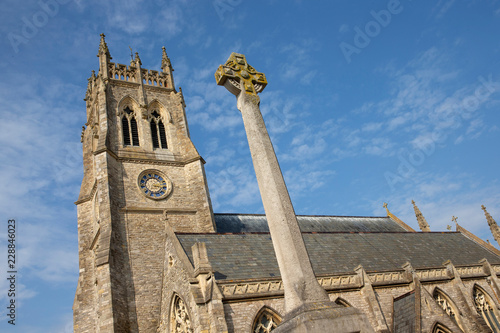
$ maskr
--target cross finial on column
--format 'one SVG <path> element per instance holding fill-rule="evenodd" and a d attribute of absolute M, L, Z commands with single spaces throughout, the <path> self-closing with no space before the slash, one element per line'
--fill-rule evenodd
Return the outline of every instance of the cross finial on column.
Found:
<path fill-rule="evenodd" d="M 259 107 L 260 97 L 256 94 L 263 90 L 267 83 L 265 76 L 248 64 L 243 54 L 232 53 L 225 65 L 221 65 L 214 74 L 217 84 L 222 85 L 237 97 L 237 107 L 241 112 L 259 188 L 280 273 L 283 282 L 285 319 L 274 332 L 278 333 L 319 332 L 331 331 L 340 332 L 374 332 L 369 323 L 367 317 L 358 310 L 342 308 L 331 302 L 328 295 L 315 276 L 312 266 L 283 176 Z M 317 327 L 316 331 L 310 328 Z"/>
<path fill-rule="evenodd" d="M 452 219 L 451 220 L 457 224 L 459 223 L 457 223 L 458 217 L 452 216 Z"/>
<path fill-rule="evenodd" d="M 224 86 L 232 93 L 237 96 L 243 91 L 247 94 L 255 96 L 263 90 L 267 84 L 267 81 L 264 74 L 256 71 L 253 67 L 248 64 L 244 55 L 233 52 L 224 65 L 220 65 L 215 74 L 215 78 L 218 85 Z"/>

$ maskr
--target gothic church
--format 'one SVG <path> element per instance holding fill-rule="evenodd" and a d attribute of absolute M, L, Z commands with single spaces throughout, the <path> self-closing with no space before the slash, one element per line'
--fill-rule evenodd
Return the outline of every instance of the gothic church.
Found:
<path fill-rule="evenodd" d="M 73 307 L 75 332 L 199 333 L 204 332 L 267 333 L 277 329 L 285 318 L 284 288 L 265 215 L 213 213 L 204 168 L 204 161 L 190 139 L 182 90 L 175 89 L 172 64 L 163 48 L 161 71 L 143 69 L 138 53 L 128 66 L 111 62 L 111 56 L 102 34 L 98 52 L 99 68 L 97 75 L 92 71 L 85 97 L 87 121 L 82 131 L 84 173 L 78 201 L 79 278 Z M 386 205 L 387 217 L 297 216 L 297 220 L 317 282 L 336 306 L 359 309 L 375 332 L 500 332 L 500 251 L 457 224 L 456 232 L 432 232 L 416 204 L 414 208 L 422 232 L 417 232 L 391 213 Z M 495 236 L 500 236 L 498 225 L 483 207 L 488 222 Z"/>

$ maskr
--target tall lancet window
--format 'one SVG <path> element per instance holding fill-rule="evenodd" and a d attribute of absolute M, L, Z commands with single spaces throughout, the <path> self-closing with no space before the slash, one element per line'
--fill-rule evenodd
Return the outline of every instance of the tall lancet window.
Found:
<path fill-rule="evenodd" d="M 453 302 L 440 290 L 436 288 L 434 292 L 434 298 L 438 304 L 447 314 L 449 316 L 456 322 L 459 327 L 463 330 L 463 328 L 460 317 L 460 314 L 457 308 Z"/>
<path fill-rule="evenodd" d="M 152 139 L 153 148 L 159 148 L 166 149 L 168 148 L 167 144 L 165 128 L 160 116 L 158 112 L 156 110 L 151 113 L 152 117 L 150 123 Z"/>
<path fill-rule="evenodd" d="M 123 111 L 122 121 L 123 141 L 124 146 L 128 146 L 132 145 L 135 146 L 139 146 L 139 139 L 137 123 L 132 108 L 126 106 Z"/>
<path fill-rule="evenodd" d="M 487 293 L 476 285 L 474 288 L 473 295 L 477 311 L 481 315 L 488 325 L 492 331 L 496 333 L 500 332 L 500 324 L 496 314 L 495 308 L 494 310 L 495 305 Z"/>

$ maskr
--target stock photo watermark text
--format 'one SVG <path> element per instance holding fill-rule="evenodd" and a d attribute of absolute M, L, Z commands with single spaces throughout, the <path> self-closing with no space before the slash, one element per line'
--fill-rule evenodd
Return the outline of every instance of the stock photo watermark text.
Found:
<path fill-rule="evenodd" d="M 437 144 L 444 143 L 448 136 L 444 129 L 435 129 L 411 151 L 407 149 L 398 154 L 399 163 L 395 172 L 384 172 L 385 179 L 391 190 L 395 190 L 397 184 L 411 178 L 416 172 L 416 168 L 422 165 L 428 157 L 429 157 L 435 152 Z M 498 90 L 500 82 L 494 82 L 491 73 L 487 79 L 482 76 L 478 76 L 479 83 L 471 94 L 459 99 L 457 103 L 450 108 L 449 112 L 443 112 L 439 113 L 442 121 L 451 120 L 457 117 L 457 124 L 472 117 L 472 114 L 477 111 L 481 104 L 486 101 L 489 96 Z"/>
<path fill-rule="evenodd" d="M 22 44 L 26 44 L 38 34 L 40 30 L 47 25 L 51 18 L 57 15 L 61 6 L 76 0 L 39 0 L 37 3 L 39 10 L 30 15 L 24 16 L 21 17 L 22 25 L 19 31 L 15 32 L 11 31 L 6 35 L 15 53 L 19 53 L 19 46 Z"/>
<path fill-rule="evenodd" d="M 368 46 L 373 38 L 377 37 L 381 33 L 382 28 L 386 28 L 391 22 L 394 15 L 400 14 L 404 8 L 399 0 L 389 0 L 386 5 L 386 9 L 382 9 L 378 11 L 372 10 L 370 12 L 370 16 L 374 19 L 369 21 L 361 27 L 357 26 L 353 27 L 354 35 L 352 43 L 349 43 L 344 41 L 339 44 L 340 49 L 347 63 L 351 63 L 353 54 L 358 54 L 362 52 L 360 51 Z"/>

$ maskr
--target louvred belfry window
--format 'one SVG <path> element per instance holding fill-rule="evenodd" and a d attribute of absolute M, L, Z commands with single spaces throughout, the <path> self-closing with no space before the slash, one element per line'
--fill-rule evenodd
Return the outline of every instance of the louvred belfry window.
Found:
<path fill-rule="evenodd" d="M 135 146 L 139 146 L 139 141 L 138 128 L 136 120 L 132 108 L 131 110 L 128 106 L 123 110 L 124 114 L 122 120 L 123 142 L 124 146 L 128 146 L 132 145 Z"/>
<path fill-rule="evenodd" d="M 153 148 L 159 148 L 166 149 L 168 148 L 167 144 L 165 128 L 160 116 L 158 112 L 156 110 L 151 113 L 152 117 L 150 123 L 151 132 L 152 138 L 152 142 Z"/>

